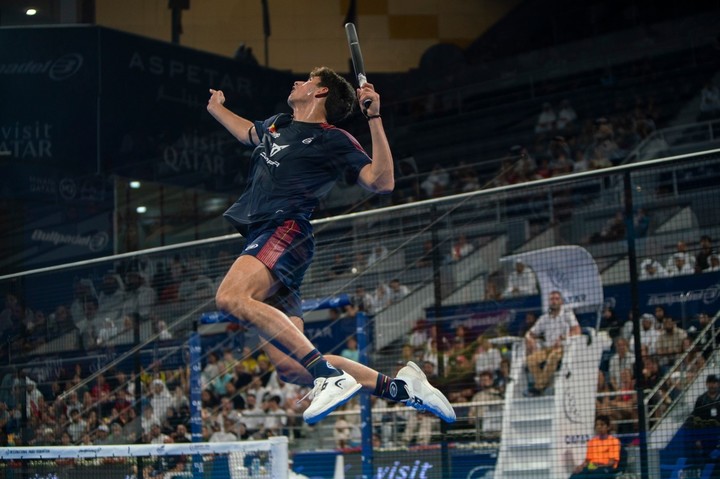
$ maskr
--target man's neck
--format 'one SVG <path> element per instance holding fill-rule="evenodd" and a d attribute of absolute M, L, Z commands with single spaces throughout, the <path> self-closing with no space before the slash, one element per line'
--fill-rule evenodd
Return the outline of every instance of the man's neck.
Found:
<path fill-rule="evenodd" d="M 298 105 L 293 108 L 293 119 L 297 121 L 309 123 L 327 123 L 327 120 L 324 105 L 314 102 Z"/>

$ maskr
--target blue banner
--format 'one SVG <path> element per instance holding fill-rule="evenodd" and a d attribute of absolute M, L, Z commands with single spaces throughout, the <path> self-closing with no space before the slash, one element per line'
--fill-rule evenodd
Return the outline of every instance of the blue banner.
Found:
<path fill-rule="evenodd" d="M 201 386 L 202 358 L 202 347 L 199 333 L 193 332 L 189 339 L 189 354 L 190 376 L 190 414 L 191 412 L 190 429 L 192 442 L 203 442 L 202 432 L 201 401 L 202 384 Z"/>

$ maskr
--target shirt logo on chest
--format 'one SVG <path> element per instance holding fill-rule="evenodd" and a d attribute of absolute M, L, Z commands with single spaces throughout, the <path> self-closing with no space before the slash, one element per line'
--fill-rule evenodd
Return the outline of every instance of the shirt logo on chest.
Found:
<path fill-rule="evenodd" d="M 266 152 L 266 149 L 260 153 L 261 157 L 265 160 L 267 164 L 272 166 L 279 167 L 279 161 L 269 159 L 274 156 L 274 155 L 288 147 L 290 145 L 278 145 L 273 143 L 270 149 L 269 158 Z"/>
<path fill-rule="evenodd" d="M 270 153 L 270 157 L 272 157 L 277 153 L 288 147 L 290 145 L 278 145 L 274 143 L 273 142 Z"/>

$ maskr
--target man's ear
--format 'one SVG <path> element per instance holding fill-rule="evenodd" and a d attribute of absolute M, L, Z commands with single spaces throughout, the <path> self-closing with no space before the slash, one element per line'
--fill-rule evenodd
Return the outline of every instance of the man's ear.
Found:
<path fill-rule="evenodd" d="M 322 98 L 326 97 L 329 93 L 329 91 L 327 87 L 324 87 L 320 89 L 319 90 L 314 96 L 315 96 L 315 98 Z"/>

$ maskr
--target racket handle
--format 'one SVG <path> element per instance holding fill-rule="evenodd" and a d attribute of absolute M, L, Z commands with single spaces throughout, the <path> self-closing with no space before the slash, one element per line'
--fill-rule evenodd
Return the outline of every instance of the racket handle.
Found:
<path fill-rule="evenodd" d="M 366 76 L 361 73 L 357 75 L 358 81 L 359 86 L 362 87 L 367 81 Z M 367 100 L 364 100 L 362 105 L 363 105 L 365 111 L 369 108 L 373 100 L 369 99 L 365 99 Z"/>

